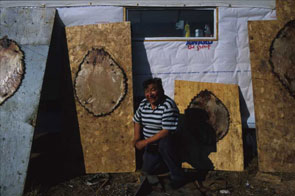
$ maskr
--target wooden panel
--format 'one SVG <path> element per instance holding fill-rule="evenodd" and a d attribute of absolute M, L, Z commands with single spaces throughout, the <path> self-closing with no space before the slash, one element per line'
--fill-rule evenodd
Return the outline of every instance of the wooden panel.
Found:
<path fill-rule="evenodd" d="M 22 196 L 27 175 L 33 137 L 35 129 L 42 86 L 46 65 L 48 58 L 50 41 L 52 34 L 56 12 L 54 8 L 29 8 L 15 7 L 13 8 L 0 8 L 0 39 L 6 35 L 9 39 L 14 40 L 20 47 L 24 55 L 24 64 L 25 68 L 24 77 L 19 87 L 13 95 L 0 105 L 0 170 L 0 195 L 11 196 Z M 0 66 L 4 65 L 2 60 Z M 1 86 L 4 84 L 1 79 Z M 1 58 L 3 58 L 0 53 Z M 2 74 L 3 69 L 1 69 Z"/>
<path fill-rule="evenodd" d="M 25 76 L 17 92 L 0 106 L 0 137 L 2 140 L 0 143 L 0 160 L 0 195 L 10 195 L 19 196 L 23 195 L 23 192 L 29 164 L 31 148 L 35 129 L 39 103 L 48 54 L 49 49 L 49 45 L 38 44 L 36 45 L 26 45 L 22 49 L 25 55 Z M 52 24 L 44 29 L 49 32 L 47 36 L 51 36 L 53 22 Z M 55 14 L 55 10 L 50 10 L 53 18 Z M 39 22 L 35 25 L 40 25 L 41 26 Z M 16 17 L 23 17 L 20 15 Z"/>
<path fill-rule="evenodd" d="M 95 48 L 104 48 L 111 56 L 116 63 L 118 63 L 126 75 L 127 79 L 127 93 L 118 107 L 108 115 L 96 117 L 85 109 L 77 100 L 77 96 L 75 99 L 82 145 L 86 170 L 86 173 L 107 172 L 128 172 L 135 171 L 135 154 L 134 149 L 131 144 L 133 137 L 133 121 L 132 123 L 133 109 L 132 80 L 131 42 L 130 25 L 129 21 L 122 23 L 101 24 L 82 26 L 66 27 L 66 32 L 72 79 L 74 81 L 80 65 L 88 52 Z M 103 83 L 93 85 L 103 88 L 109 85 Z M 111 91 L 113 89 L 107 89 Z"/>
<path fill-rule="evenodd" d="M 267 172 L 295 172 L 295 122 L 295 99 L 279 79 L 276 74 L 273 73 L 270 62 L 270 49 L 274 40 L 281 29 L 290 21 L 295 19 L 295 2 L 292 0 L 277 0 L 277 16 L 278 20 L 272 21 L 252 21 L 248 23 L 250 47 L 250 53 L 253 87 L 257 136 L 259 170 Z M 287 46 L 287 43 L 285 49 L 289 50 Z"/>
<path fill-rule="evenodd" d="M 201 91 L 206 89 L 211 92 L 222 102 L 229 112 L 230 116 L 230 124 L 229 129 L 227 134 L 224 138 L 217 142 L 215 152 L 210 152 L 208 161 L 212 162 L 214 166 L 214 169 L 219 170 L 242 171 L 244 169 L 243 156 L 242 131 L 240 111 L 239 102 L 239 91 L 237 85 L 226 84 L 208 83 L 195 82 L 185 81 L 175 81 L 175 100 L 179 108 L 181 114 L 184 114 L 185 109 L 189 106 L 189 104 L 194 97 Z M 185 154 L 192 154 L 191 152 L 198 150 L 194 149 L 188 144 L 189 149 L 186 149 L 190 152 L 182 152 Z M 182 167 L 190 167 L 191 163 L 184 163 Z M 184 141 L 187 143 L 194 143 L 190 137 L 189 141 Z M 197 156 L 195 162 L 199 162 L 198 157 Z M 202 154 L 207 150 L 205 149 L 203 150 Z"/>

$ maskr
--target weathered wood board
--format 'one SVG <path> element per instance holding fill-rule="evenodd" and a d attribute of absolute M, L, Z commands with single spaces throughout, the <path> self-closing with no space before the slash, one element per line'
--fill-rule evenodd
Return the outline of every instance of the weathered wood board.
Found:
<path fill-rule="evenodd" d="M 244 171 L 243 145 L 242 140 L 242 130 L 240 110 L 239 99 L 239 90 L 237 85 L 229 84 L 210 83 L 206 83 L 186 81 L 179 81 L 175 80 L 175 101 L 179 108 L 181 114 L 184 114 L 185 109 L 187 109 L 191 101 L 199 92 L 203 90 L 207 90 L 213 93 L 224 105 L 227 109 L 229 113 L 230 121 L 228 132 L 222 139 L 217 142 L 215 152 L 213 151 L 208 152 L 209 158 L 213 165 L 215 170 L 240 171 Z M 182 167 L 189 168 L 193 166 L 189 163 L 185 162 Z M 189 147 L 187 150 L 190 152 L 182 152 L 185 153 L 190 153 L 197 150 Z M 187 143 L 195 141 L 184 141 Z M 199 161 L 195 160 L 197 162 Z"/>
<path fill-rule="evenodd" d="M 280 80 L 277 74 L 272 71 L 270 60 L 271 47 L 279 32 L 290 21 L 295 19 L 295 2 L 292 0 L 277 0 L 277 9 L 277 20 L 273 21 L 251 21 L 248 23 L 248 27 L 250 47 L 250 55 L 252 74 L 254 101 L 257 137 L 259 171 L 267 172 L 295 172 L 295 117 L 295 99 Z M 294 44 L 290 45 L 286 44 L 287 45 L 281 49 L 288 51 L 294 51 Z M 293 70 L 294 68 L 294 61 L 290 57 L 290 62 L 293 62 Z M 282 56 L 285 61 L 288 56 Z M 284 61 L 283 60 L 279 66 L 283 66 Z"/>
<path fill-rule="evenodd" d="M 131 142 L 133 138 L 133 121 L 132 123 L 133 109 L 132 80 L 131 40 L 130 25 L 129 21 L 121 23 L 116 23 L 89 25 L 83 26 L 66 27 L 66 33 L 70 63 L 73 85 L 80 65 L 83 61 L 84 57 L 93 49 L 98 48 L 103 48 L 110 54 L 114 61 L 118 63 L 126 75 L 127 81 L 127 92 L 124 98 L 116 109 L 107 115 L 98 117 L 87 111 L 78 101 L 75 95 L 75 99 L 82 146 L 83 150 L 86 173 L 109 172 L 128 172 L 135 171 L 135 152 Z M 102 88 L 106 88 L 110 85 L 100 80 L 93 80 L 102 82 L 92 84 Z M 110 91 L 113 89 L 105 89 Z"/>
<path fill-rule="evenodd" d="M 24 65 L 25 69 L 24 76 L 20 85 L 13 95 L 0 104 L 0 193 L 1 196 L 22 196 L 27 175 L 33 137 L 35 129 L 41 91 L 46 66 L 47 62 L 53 27 L 56 11 L 54 8 L 33 8 L 15 7 L 13 8 L 0 8 L 0 38 L 6 36 L 18 44 L 24 55 Z"/>

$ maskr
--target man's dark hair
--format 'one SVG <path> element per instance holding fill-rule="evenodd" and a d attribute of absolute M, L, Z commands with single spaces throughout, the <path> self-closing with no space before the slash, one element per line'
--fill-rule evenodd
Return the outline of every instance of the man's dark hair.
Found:
<path fill-rule="evenodd" d="M 159 90 L 163 92 L 164 94 L 164 88 L 163 90 L 162 82 L 161 78 L 151 78 L 149 79 L 148 79 L 143 82 L 143 86 L 144 90 L 146 90 L 150 84 L 156 84 Z"/>

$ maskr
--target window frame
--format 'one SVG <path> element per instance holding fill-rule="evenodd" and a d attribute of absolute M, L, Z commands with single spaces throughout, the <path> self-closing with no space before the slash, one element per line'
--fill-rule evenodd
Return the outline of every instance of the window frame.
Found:
<path fill-rule="evenodd" d="M 159 10 L 163 9 L 164 10 L 168 8 L 169 9 L 173 8 L 180 9 L 186 9 L 205 10 L 214 10 L 214 25 L 213 23 L 214 29 L 214 33 L 213 37 L 151 37 L 137 38 L 133 38 L 132 36 L 132 41 L 146 42 L 169 41 L 218 41 L 218 7 L 166 7 L 124 7 L 123 10 L 123 19 L 124 21 L 128 21 L 127 19 L 127 15 L 128 9 L 130 9 L 137 10 L 135 9 L 142 10 L 146 9 L 155 10 Z"/>

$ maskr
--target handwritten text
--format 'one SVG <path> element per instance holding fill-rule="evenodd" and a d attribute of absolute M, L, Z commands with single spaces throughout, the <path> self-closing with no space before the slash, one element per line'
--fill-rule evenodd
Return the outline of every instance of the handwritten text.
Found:
<path fill-rule="evenodd" d="M 188 49 L 192 49 L 196 48 L 197 50 L 198 51 L 205 48 L 209 48 L 207 49 L 210 50 L 211 44 L 214 42 L 212 41 L 187 41 L 186 44 L 188 48 Z"/>

